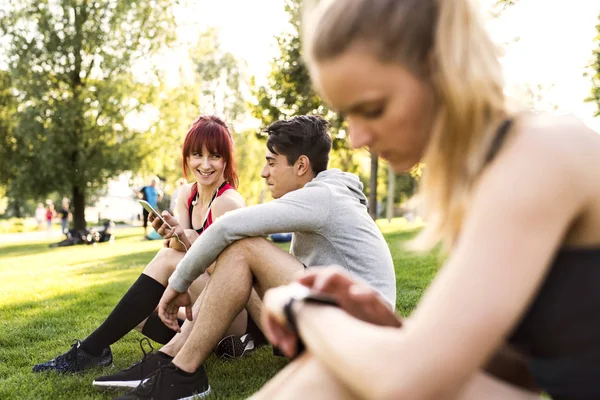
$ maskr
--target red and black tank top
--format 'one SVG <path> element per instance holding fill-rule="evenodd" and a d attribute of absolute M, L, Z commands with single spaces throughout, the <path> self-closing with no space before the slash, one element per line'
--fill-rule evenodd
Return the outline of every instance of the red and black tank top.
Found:
<path fill-rule="evenodd" d="M 220 196 L 226 191 L 234 188 L 228 182 L 224 182 L 218 189 L 211 199 L 208 205 L 208 212 L 206 217 L 200 229 L 195 229 L 197 233 L 201 234 L 205 230 L 213 223 L 212 212 L 211 207 L 212 203 L 216 198 Z M 198 190 L 197 183 L 193 183 L 191 194 L 187 202 L 190 224 L 192 220 L 192 215 L 193 209 L 198 199 Z"/>

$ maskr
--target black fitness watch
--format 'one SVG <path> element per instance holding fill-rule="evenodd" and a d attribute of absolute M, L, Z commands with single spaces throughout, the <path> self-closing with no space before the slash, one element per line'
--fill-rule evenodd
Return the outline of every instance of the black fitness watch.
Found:
<path fill-rule="evenodd" d="M 288 326 L 296 335 L 298 339 L 296 355 L 292 358 L 298 357 L 305 349 L 305 346 L 300 336 L 297 325 L 296 316 L 293 310 L 293 305 L 297 302 L 302 302 L 312 304 L 328 305 L 329 306 L 339 307 L 339 305 L 335 299 L 328 295 L 307 291 L 307 292 L 298 296 L 291 297 L 283 307 L 283 312 L 286 318 Z"/>

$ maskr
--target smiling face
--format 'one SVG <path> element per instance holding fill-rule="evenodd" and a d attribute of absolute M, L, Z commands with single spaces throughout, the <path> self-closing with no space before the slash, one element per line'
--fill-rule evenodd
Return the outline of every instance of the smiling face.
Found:
<path fill-rule="evenodd" d="M 201 153 L 193 152 L 187 157 L 187 165 L 189 170 L 193 175 L 198 184 L 208 186 L 218 184 L 224 180 L 225 161 L 220 154 L 211 152 L 203 145 Z"/>
<path fill-rule="evenodd" d="M 349 125 L 349 141 L 353 148 L 367 147 L 389 161 L 396 172 L 408 170 L 421 160 L 429 140 L 434 114 L 433 92 L 430 87 L 418 79 L 397 63 L 382 63 L 362 46 L 354 45 L 340 55 L 333 58 L 318 62 L 314 65 L 313 76 L 319 91 L 330 105 L 344 115 Z"/>
<path fill-rule="evenodd" d="M 260 176 L 265 179 L 272 197 L 276 199 L 281 197 L 287 193 L 300 188 L 304 186 L 304 181 L 297 176 L 297 162 L 290 166 L 287 159 L 284 155 L 273 153 L 267 149 L 266 152 L 266 162 Z"/>

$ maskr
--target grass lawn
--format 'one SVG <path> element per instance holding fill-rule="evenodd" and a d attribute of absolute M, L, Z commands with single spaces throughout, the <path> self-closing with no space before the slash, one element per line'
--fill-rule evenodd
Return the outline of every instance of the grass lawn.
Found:
<path fill-rule="evenodd" d="M 74 375 L 57 375 L 53 373 L 32 374 L 31 369 L 35 363 L 45 361 L 68 349 L 74 338 L 83 339 L 104 319 L 162 245 L 162 241 L 142 241 L 142 228 L 118 231 L 114 244 L 105 243 L 94 246 L 79 246 L 50 249 L 47 242 L 40 242 L 0 245 L 0 399 L 112 399 L 117 392 L 100 392 L 90 385 L 96 376 L 120 370 L 139 360 L 142 355 L 138 344 L 141 334 L 132 332 L 112 346 L 115 367 Z M 287 363 L 285 359 L 271 356 L 271 348 L 262 348 L 242 360 L 227 362 L 211 357 L 206 364 L 213 393 L 210 399 L 231 399 L 248 397 Z M 390 224 L 382 221 L 381 226 L 392 252 L 397 272 L 398 294 L 397 307 L 399 312 L 405 315 L 411 311 L 434 274 L 439 260 L 435 255 L 418 256 L 404 253 L 401 244 L 414 235 L 414 228 L 405 224 L 399 219 Z"/>

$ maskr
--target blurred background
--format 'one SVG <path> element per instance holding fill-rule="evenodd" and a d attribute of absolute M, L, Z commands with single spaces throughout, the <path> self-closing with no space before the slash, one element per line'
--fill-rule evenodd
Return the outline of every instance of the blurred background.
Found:
<path fill-rule="evenodd" d="M 263 164 L 265 146 L 261 128 L 278 119 L 314 112 L 331 120 L 334 149 L 330 166 L 359 174 L 369 199 L 371 216 L 389 218 L 400 215 L 413 220 L 418 199 L 414 197 L 421 173 L 420 166 L 400 175 L 391 174 L 386 163 L 366 150 L 349 150 L 344 121 L 328 109 L 312 89 L 300 52 L 300 0 L 196 0 L 0 0 L 0 234 L 38 230 L 35 214 L 37 203 L 60 205 L 63 198 L 70 199 L 71 228 L 82 229 L 108 219 L 120 224 L 139 225 L 141 210 L 134 194 L 154 176 L 158 176 L 165 195 L 159 206 L 166 210 L 178 179 L 182 177 L 180 148 L 190 124 L 200 114 L 217 114 L 226 120 L 233 129 L 241 192 L 249 205 L 270 200 L 259 175 Z M 481 10 L 502 55 L 509 95 L 516 103 L 536 112 L 551 112 L 576 115 L 600 132 L 600 3 L 596 0 L 480 0 Z"/>

